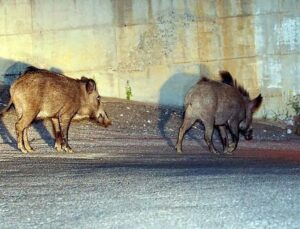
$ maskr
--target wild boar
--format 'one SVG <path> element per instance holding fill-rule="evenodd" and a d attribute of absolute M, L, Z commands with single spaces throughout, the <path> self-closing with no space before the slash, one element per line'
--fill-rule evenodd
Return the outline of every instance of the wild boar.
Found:
<path fill-rule="evenodd" d="M 223 153 L 231 155 L 236 148 L 239 140 L 239 131 L 241 130 L 247 140 L 252 139 L 252 117 L 254 112 L 258 109 L 262 102 L 262 97 L 260 93 L 255 99 L 251 100 L 248 92 L 234 81 L 230 73 L 226 71 L 220 71 L 222 82 L 215 81 L 204 77 L 195 85 L 190 89 L 185 98 L 185 111 L 183 123 L 179 130 L 176 147 L 178 153 L 182 153 L 182 143 L 185 132 L 198 120 L 202 121 L 205 128 L 205 134 L 204 138 L 210 151 L 214 154 L 218 154 L 218 153 L 213 144 L 212 137 L 215 125 L 219 128 L 223 144 Z M 229 130 L 232 139 L 230 141 L 227 135 L 227 130 Z"/>
<path fill-rule="evenodd" d="M 70 124 L 73 119 L 78 119 L 89 118 L 94 120 L 101 125 L 105 127 L 109 126 L 111 122 L 103 108 L 100 95 L 97 90 L 95 80 L 84 77 L 80 79 L 73 79 L 61 74 L 55 73 L 42 69 L 38 69 L 34 67 L 30 67 L 10 86 L 10 101 L 7 107 L 1 113 L 6 112 L 13 103 L 17 113 L 18 119 L 15 126 L 17 138 L 17 146 L 23 153 L 32 152 L 33 150 L 28 141 L 28 128 L 33 121 L 37 119 L 50 119 L 52 123 L 55 139 L 55 149 L 59 151 L 63 150 L 67 152 L 73 152 L 68 143 L 68 132 Z"/>

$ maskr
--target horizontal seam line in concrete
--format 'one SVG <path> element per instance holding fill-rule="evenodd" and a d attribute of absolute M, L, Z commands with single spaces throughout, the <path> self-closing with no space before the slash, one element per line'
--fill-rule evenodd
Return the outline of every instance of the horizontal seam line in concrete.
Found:
<path fill-rule="evenodd" d="M 251 56 L 242 56 L 238 57 L 224 58 L 217 59 L 201 60 L 200 58 L 200 62 L 206 62 L 223 61 L 239 59 L 249 59 L 258 58 L 262 58 L 270 56 L 281 56 L 296 55 L 300 55 L 300 52 L 294 52 L 296 53 L 292 52 L 294 53 L 290 53 L 274 54 L 257 55 Z"/>

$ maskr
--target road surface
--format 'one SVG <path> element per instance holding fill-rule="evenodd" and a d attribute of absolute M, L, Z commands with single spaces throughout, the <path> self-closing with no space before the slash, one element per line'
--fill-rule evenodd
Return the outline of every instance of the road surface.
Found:
<path fill-rule="evenodd" d="M 75 149 L 75 154 L 58 153 L 53 150 L 53 143 L 49 135 L 42 133 L 33 133 L 32 146 L 36 149 L 36 153 L 24 155 L 15 148 L 15 142 L 12 131 L 2 131 L 2 140 L 0 144 L 0 228 L 223 228 L 300 228 L 300 142 L 296 140 L 287 142 L 265 141 L 241 142 L 235 154 L 229 157 L 215 157 L 209 153 L 203 141 L 186 139 L 183 146 L 184 153 L 179 156 L 161 136 L 148 134 L 144 135 L 97 128 L 87 124 L 73 126 L 70 135 L 70 145 Z"/>

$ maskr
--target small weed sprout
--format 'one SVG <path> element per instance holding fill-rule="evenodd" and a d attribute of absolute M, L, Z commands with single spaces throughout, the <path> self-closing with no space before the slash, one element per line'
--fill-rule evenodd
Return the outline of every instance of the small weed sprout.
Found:
<path fill-rule="evenodd" d="M 264 120 L 267 120 L 268 118 L 267 112 L 266 114 L 265 112 L 262 116 L 263 121 Z"/>
<path fill-rule="evenodd" d="M 127 80 L 125 89 L 126 95 L 126 99 L 129 100 L 131 99 L 132 95 L 132 91 L 131 87 L 129 83 L 129 80 Z"/>
<path fill-rule="evenodd" d="M 300 115 L 300 94 L 297 94 L 295 95 L 291 97 L 290 97 L 289 101 L 287 105 L 291 106 L 291 107 L 294 111 L 296 115 Z"/>
<path fill-rule="evenodd" d="M 280 114 L 276 112 L 272 111 L 273 113 L 272 119 L 275 121 L 281 120 L 280 119 Z"/>
<path fill-rule="evenodd" d="M 290 97 L 288 104 L 293 110 L 295 113 L 293 120 L 294 121 L 295 129 L 295 134 L 300 135 L 300 94 L 297 94 Z"/>

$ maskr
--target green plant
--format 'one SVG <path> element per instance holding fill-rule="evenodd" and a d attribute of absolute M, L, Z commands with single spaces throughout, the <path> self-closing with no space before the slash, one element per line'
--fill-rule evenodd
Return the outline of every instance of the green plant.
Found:
<path fill-rule="evenodd" d="M 286 110 L 284 117 L 285 121 L 286 120 L 290 119 L 291 115 L 290 115 L 288 110 Z"/>
<path fill-rule="evenodd" d="M 278 121 L 280 118 L 280 114 L 276 112 L 272 111 L 273 113 L 273 117 L 271 118 L 275 121 Z"/>
<path fill-rule="evenodd" d="M 291 106 L 293 110 L 294 110 L 296 115 L 300 115 L 300 94 L 297 94 L 295 95 L 291 97 L 290 97 L 289 101 L 287 105 Z"/>
<path fill-rule="evenodd" d="M 263 121 L 264 120 L 267 120 L 268 118 L 267 112 L 266 114 L 265 112 L 262 116 Z"/>
<path fill-rule="evenodd" d="M 268 115 L 265 109 L 263 109 L 262 119 L 265 120 L 269 119 L 268 118 Z"/>
<path fill-rule="evenodd" d="M 132 96 L 132 91 L 131 87 L 129 83 L 129 80 L 127 80 L 125 89 L 126 93 L 126 99 L 129 100 L 130 100 L 130 99 Z"/>

